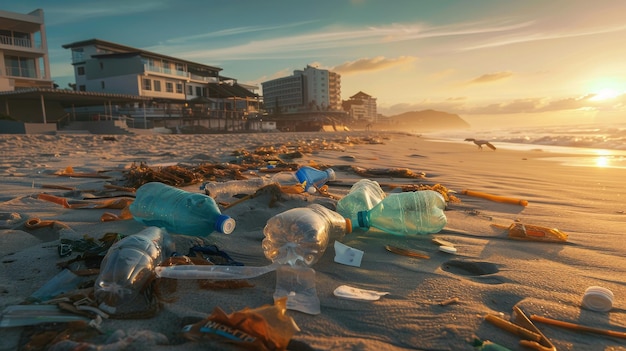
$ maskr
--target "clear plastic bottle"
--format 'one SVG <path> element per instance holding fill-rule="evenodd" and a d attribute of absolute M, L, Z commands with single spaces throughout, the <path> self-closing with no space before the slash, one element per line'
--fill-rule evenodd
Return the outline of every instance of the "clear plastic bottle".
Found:
<path fill-rule="evenodd" d="M 446 203 L 442 195 L 435 191 L 429 190 L 423 191 L 407 192 L 390 194 L 384 199 L 370 210 L 360 211 L 352 221 L 353 226 L 368 230 L 373 227 L 392 234 L 401 235 L 430 234 L 439 232 L 448 223 L 444 211 Z"/>
<path fill-rule="evenodd" d="M 378 182 L 368 179 L 362 179 L 353 184 L 353 185 L 347 194 L 337 202 L 336 211 L 343 216 L 347 218 L 354 218 L 358 212 L 372 209 L 376 205 L 386 197 L 386 193 L 383 191 Z"/>
<path fill-rule="evenodd" d="M 293 266 L 300 264 L 310 266 L 317 262 L 325 251 L 330 241 L 340 239 L 346 234 L 351 233 L 352 225 L 349 219 L 345 218 L 338 213 L 318 204 L 313 204 L 307 207 L 292 208 L 276 215 L 268 220 L 263 231 L 265 237 L 262 243 L 265 256 L 272 261 Z"/>
<path fill-rule="evenodd" d="M 276 270 L 276 288 L 273 296 L 275 300 L 287 296 L 287 308 L 314 315 L 320 313 L 320 303 L 315 286 L 315 272 L 310 266 L 317 262 L 325 251 L 330 241 L 340 239 L 346 234 L 350 233 L 352 226 L 349 219 L 344 218 L 338 213 L 318 204 L 314 204 L 307 207 L 291 209 L 278 214 L 268 220 L 263 231 L 265 236 L 262 245 L 266 257 L 274 263 L 280 264 Z"/>
<path fill-rule="evenodd" d="M 133 312 L 139 306 L 144 306 L 147 302 L 138 300 L 144 298 L 143 291 L 155 275 L 154 268 L 173 252 L 173 244 L 166 230 L 158 227 L 149 227 L 139 232 L 126 237 L 111 246 L 101 263 L 99 274 L 94 285 L 94 294 L 99 307 L 108 313 L 115 314 L 124 314 Z"/>
<path fill-rule="evenodd" d="M 188 192 L 159 182 L 152 182 L 142 185 L 136 192 L 136 198 L 129 207 L 131 213 L 136 220 L 148 226 L 162 227 L 171 233 L 195 236 L 207 236 L 215 231 L 226 234 L 232 233 L 236 224 L 233 218 L 221 213 L 214 199 L 204 194 Z"/>

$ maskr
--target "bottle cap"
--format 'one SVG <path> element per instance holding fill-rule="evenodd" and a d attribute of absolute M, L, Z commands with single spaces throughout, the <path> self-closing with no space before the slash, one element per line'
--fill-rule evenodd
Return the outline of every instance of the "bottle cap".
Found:
<path fill-rule="evenodd" d="M 345 233 L 348 234 L 352 232 L 352 223 L 350 219 L 348 218 L 344 218 L 346 223 L 346 228 Z"/>
<path fill-rule="evenodd" d="M 592 286 L 587 288 L 584 294 L 582 301 L 582 305 L 587 308 L 591 310 L 597 311 L 604 312 L 611 310 L 613 302 L 614 296 L 611 290 L 598 286 Z"/>
<path fill-rule="evenodd" d="M 236 224 L 235 220 L 229 216 L 225 215 L 220 215 L 217 220 L 216 223 L 216 227 L 215 229 L 220 232 L 226 234 L 230 234 L 234 231 Z"/>
<path fill-rule="evenodd" d="M 336 179 L 336 175 L 334 170 L 331 168 L 329 168 L 324 171 L 328 174 L 328 180 L 332 180 L 331 181 Z"/>

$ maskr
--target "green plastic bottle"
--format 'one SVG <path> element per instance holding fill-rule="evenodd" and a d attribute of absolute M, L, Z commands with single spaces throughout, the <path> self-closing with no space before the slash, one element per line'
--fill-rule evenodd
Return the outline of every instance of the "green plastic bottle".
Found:
<path fill-rule="evenodd" d="M 390 194 L 370 210 L 357 212 L 356 218 L 352 218 L 353 229 L 360 228 L 364 230 L 368 230 L 373 227 L 391 234 L 400 235 L 432 234 L 440 231 L 448 223 L 444 211 L 446 203 L 442 195 L 435 191 L 429 190 L 423 191 L 407 192 Z"/>

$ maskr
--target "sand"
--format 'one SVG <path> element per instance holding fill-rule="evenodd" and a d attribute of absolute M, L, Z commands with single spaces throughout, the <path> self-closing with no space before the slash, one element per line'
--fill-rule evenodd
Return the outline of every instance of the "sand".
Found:
<path fill-rule="evenodd" d="M 626 246 L 623 242 L 626 205 L 623 182 L 625 169 L 566 166 L 546 159 L 545 151 L 478 150 L 474 144 L 441 142 L 423 136 L 386 132 L 344 132 L 340 133 L 274 133 L 268 134 L 113 136 L 108 138 L 98 135 L 0 135 L 0 225 L 0 310 L 22 303 L 59 272 L 57 247 L 61 238 L 99 237 L 110 232 L 130 235 L 145 228 L 134 220 L 100 222 L 102 212 L 120 212 L 106 209 L 70 209 L 36 198 L 42 192 L 75 198 L 112 182 L 119 183 L 132 163 L 144 162 L 150 166 L 232 161 L 232 151 L 264 145 L 302 142 L 329 147 L 306 152 L 294 162 L 330 166 L 336 171 L 338 182 L 329 184 L 329 191 L 336 199 L 309 194 L 284 196 L 271 207 L 269 194 L 257 197 L 222 211 L 237 220 L 236 230 L 230 235 L 214 233 L 205 239 L 247 266 L 269 265 L 261 247 L 264 225 L 269 218 L 287 209 L 320 203 L 331 208 L 361 176 L 354 172 L 354 166 L 369 169 L 405 168 L 426 174 L 422 180 L 380 174 L 371 178 L 382 184 L 440 184 L 456 193 L 461 202 L 449 202 L 446 211 L 448 223 L 441 233 L 411 237 L 394 236 L 374 229 L 347 235 L 340 242 L 365 252 L 360 268 L 336 263 L 332 246 L 314 266 L 321 313 L 316 316 L 288 309 L 287 313 L 301 329 L 293 335 L 291 350 L 471 350 L 474 337 L 495 342 L 514 350 L 527 350 L 518 344 L 521 338 L 484 320 L 489 313 L 509 320 L 516 306 L 529 315 L 536 315 L 603 329 L 626 332 L 625 296 Z M 272 272 L 249 280 L 250 287 L 209 290 L 200 288 L 196 281 L 181 281 L 155 317 L 144 319 L 104 319 L 100 326 L 112 349 L 171 350 L 239 349 L 220 340 L 187 341 L 180 336 L 182 326 L 206 317 L 217 307 L 228 313 L 273 303 L 276 274 Z M 626 339 L 570 330 L 536 322 L 537 326 L 558 350 L 626 350 Z M 492 223 L 507 226 L 516 221 L 559 229 L 569 235 L 566 243 L 551 243 L 511 240 L 504 230 L 493 228 Z M 590 285 L 609 288 L 616 296 L 610 312 L 596 312 L 580 306 L 583 294 Z M 17 350 L 38 327 L 0 328 L 0 350 Z M 333 292 L 340 284 L 388 293 L 375 302 L 355 301 L 334 297 Z M 460 194 L 464 188 L 528 201 L 528 206 L 513 205 Z M 386 244 L 425 252 L 429 259 L 405 257 L 385 250 Z M 77 172 L 105 174 L 113 178 L 79 178 L 54 175 L 70 166 Z M 58 225 L 40 229 L 27 229 L 23 221 L 31 218 L 58 221 Z M 457 250 L 455 254 L 441 252 L 432 239 L 439 238 L 452 243 Z M 176 243 L 182 247 L 196 242 L 194 238 L 177 235 Z M 77 191 L 43 188 L 51 184 L 72 187 Z M 183 188 L 200 193 L 199 183 Z M 367 137 L 370 143 L 347 143 Z M 9 218 L 11 212 L 20 215 L 14 222 Z"/>

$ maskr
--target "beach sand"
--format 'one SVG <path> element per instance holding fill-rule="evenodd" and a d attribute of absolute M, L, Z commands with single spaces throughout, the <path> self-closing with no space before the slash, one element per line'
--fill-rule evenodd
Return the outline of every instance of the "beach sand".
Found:
<path fill-rule="evenodd" d="M 205 239 L 247 266 L 268 266 L 261 247 L 264 225 L 269 218 L 288 209 L 318 203 L 331 207 L 363 176 L 354 172 L 355 167 L 378 170 L 404 169 L 425 173 L 425 178 L 403 178 L 382 172 L 368 177 L 384 185 L 411 184 L 440 184 L 455 192 L 460 202 L 448 202 L 446 213 L 448 223 L 440 233 L 410 237 L 396 236 L 375 230 L 349 233 L 340 242 L 365 252 L 360 268 L 334 263 L 334 250 L 331 246 L 315 265 L 317 293 L 321 303 L 321 313 L 316 316 L 288 309 L 287 313 L 301 329 L 293 335 L 290 350 L 473 350 L 472 339 L 490 340 L 514 350 L 528 350 L 518 344 L 521 338 L 484 320 L 489 313 L 509 320 L 516 306 L 526 313 L 603 329 L 626 332 L 626 246 L 623 242 L 626 204 L 625 169 L 565 166 L 547 159 L 544 151 L 479 150 L 472 143 L 437 142 L 424 136 L 387 132 L 339 132 L 335 133 L 279 133 L 263 134 L 116 136 L 86 135 L 0 135 L 0 264 L 0 310 L 20 304 L 59 273 L 57 247 L 61 238 L 101 237 L 106 233 L 135 234 L 145 227 L 134 220 L 100 222 L 101 214 L 112 209 L 71 209 L 36 198 L 42 192 L 75 198 L 111 183 L 119 184 L 132 163 L 143 162 L 150 166 L 181 164 L 218 163 L 234 159 L 232 151 L 266 145 L 312 145 L 293 163 L 331 167 L 337 172 L 337 182 L 330 182 L 328 190 L 336 199 L 315 195 L 286 195 L 272 203 L 268 193 L 223 210 L 238 222 L 235 231 L 229 235 L 214 233 Z M 100 325 L 104 334 L 85 343 L 109 337 L 109 349 L 156 350 L 229 350 L 238 348 L 219 339 L 192 342 L 180 337 L 181 327 L 207 317 L 217 306 L 227 313 L 272 304 L 277 275 L 273 272 L 248 280 L 251 286 L 221 289 L 202 289 L 195 280 L 181 280 L 155 317 L 144 319 L 104 319 Z M 626 350 L 626 339 L 576 331 L 535 322 L 540 331 L 560 350 Z M 526 224 L 557 228 L 569 235 L 566 243 L 550 243 L 509 239 L 505 230 L 494 228 L 492 224 L 507 226 L 518 220 Z M 614 292 L 613 308 L 608 312 L 596 312 L 581 306 L 582 295 L 589 286 L 602 286 Z M 15 350 L 42 327 L 0 327 L 0 350 Z M 332 292 L 341 285 L 390 293 L 373 302 L 340 299 Z M 466 189 L 528 201 L 527 207 L 460 194 Z M 428 253 L 429 259 L 412 258 L 386 251 L 386 244 Z M 110 179 L 54 175 L 69 166 L 79 173 L 99 172 Z M 23 221 L 33 218 L 60 222 L 50 227 L 29 230 Z M 454 244 L 456 255 L 439 251 L 432 238 L 439 238 Z M 175 235 L 178 250 L 197 242 L 195 238 Z M 51 184 L 78 189 L 74 191 L 49 188 Z M 182 188 L 201 193 L 198 183 Z"/>

